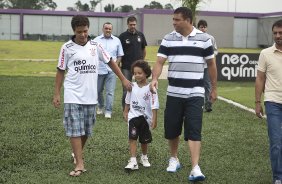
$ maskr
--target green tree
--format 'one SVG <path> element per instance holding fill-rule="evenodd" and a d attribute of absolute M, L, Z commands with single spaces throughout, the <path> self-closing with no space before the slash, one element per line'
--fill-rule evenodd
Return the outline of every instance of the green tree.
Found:
<path fill-rule="evenodd" d="M 162 3 L 161 5 L 160 3 L 155 1 L 151 1 L 149 5 L 145 5 L 144 8 L 151 9 L 163 9 Z"/>
<path fill-rule="evenodd" d="M 133 7 L 130 5 L 124 5 L 122 6 L 121 6 L 115 9 L 115 11 L 120 12 L 129 12 L 133 10 Z"/>
<path fill-rule="evenodd" d="M 80 0 L 78 0 L 75 4 L 75 6 L 78 11 L 89 11 L 90 9 L 88 4 L 87 3 L 83 4 L 82 4 Z"/>
<path fill-rule="evenodd" d="M 115 8 L 114 4 L 109 4 L 105 6 L 104 9 L 105 12 L 112 12 L 116 9 Z"/>
<path fill-rule="evenodd" d="M 91 10 L 94 11 L 95 11 L 96 6 L 103 0 L 95 0 L 97 1 L 93 0 L 90 0 Z"/>
<path fill-rule="evenodd" d="M 168 9 L 173 10 L 173 8 L 172 4 L 169 3 L 165 5 L 164 8 L 164 9 Z"/>
<path fill-rule="evenodd" d="M 195 17 L 197 12 L 196 12 L 198 7 L 201 2 L 205 2 L 205 0 L 181 0 L 182 4 L 182 6 L 190 8 L 192 11 L 193 19 L 193 23 L 195 26 L 196 22 L 196 17 Z"/>
<path fill-rule="evenodd" d="M 33 9 L 42 10 L 48 8 L 54 10 L 57 8 L 57 4 L 51 0 L 30 0 L 26 1 L 22 0 L 0 0 L 0 8 L 15 9 Z"/>

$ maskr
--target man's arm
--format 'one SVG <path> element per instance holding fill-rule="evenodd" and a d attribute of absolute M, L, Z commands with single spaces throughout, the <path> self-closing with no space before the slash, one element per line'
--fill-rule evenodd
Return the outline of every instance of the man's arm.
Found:
<path fill-rule="evenodd" d="M 62 84 L 64 79 L 64 73 L 66 72 L 58 69 L 56 74 L 55 85 L 53 100 L 53 105 L 57 108 L 59 107 L 61 103 L 60 96 L 60 92 Z"/>
<path fill-rule="evenodd" d="M 212 103 L 214 103 L 216 101 L 217 97 L 217 69 L 216 65 L 215 60 L 214 58 L 207 60 L 208 70 L 210 78 L 211 84 L 212 90 L 211 88 L 210 98 Z"/>
<path fill-rule="evenodd" d="M 118 77 L 121 81 L 124 87 L 129 91 L 131 91 L 132 87 L 132 85 L 130 81 L 126 79 L 124 75 L 122 73 L 120 69 L 116 63 L 117 62 L 115 62 L 111 59 L 108 64 L 110 67 Z"/>
<path fill-rule="evenodd" d="M 157 109 L 152 109 L 152 126 L 151 124 L 152 127 L 150 128 L 155 129 L 157 126 Z"/>
<path fill-rule="evenodd" d="M 159 56 L 158 55 L 157 60 L 153 68 L 152 73 L 152 80 L 150 86 L 150 91 L 153 93 L 155 93 L 155 89 L 158 89 L 158 79 L 161 74 L 163 67 L 164 64 L 166 60 L 167 59 Z"/>
<path fill-rule="evenodd" d="M 125 120 L 127 124 L 128 121 L 128 115 L 130 107 L 130 105 L 129 104 L 125 104 L 125 107 L 123 113 L 124 120 Z"/>
<path fill-rule="evenodd" d="M 120 56 L 118 56 L 116 62 L 116 64 L 119 66 L 117 67 L 121 67 L 121 61 L 122 57 Z"/>
<path fill-rule="evenodd" d="M 255 108 L 256 116 L 260 118 L 264 115 L 262 106 L 261 105 L 261 97 L 264 90 L 265 85 L 266 77 L 265 73 L 258 70 L 257 71 L 257 75 L 255 83 Z"/>

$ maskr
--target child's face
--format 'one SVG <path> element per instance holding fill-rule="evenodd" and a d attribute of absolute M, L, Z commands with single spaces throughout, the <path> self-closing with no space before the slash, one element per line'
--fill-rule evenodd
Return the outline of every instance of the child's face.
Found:
<path fill-rule="evenodd" d="M 142 82 L 146 81 L 146 74 L 143 70 L 142 68 L 138 67 L 134 67 L 134 73 L 133 74 L 136 82 L 139 83 L 137 82 Z"/>

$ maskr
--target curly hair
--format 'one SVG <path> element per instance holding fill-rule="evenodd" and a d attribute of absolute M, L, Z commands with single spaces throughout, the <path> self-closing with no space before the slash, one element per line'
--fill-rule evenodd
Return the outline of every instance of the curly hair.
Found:
<path fill-rule="evenodd" d="M 138 60 L 136 61 L 132 64 L 131 69 L 132 75 L 134 72 L 134 68 L 137 67 L 141 68 L 144 72 L 146 74 L 146 78 L 149 78 L 151 76 L 152 70 L 151 72 L 151 67 L 149 65 L 147 61 L 142 60 Z"/>

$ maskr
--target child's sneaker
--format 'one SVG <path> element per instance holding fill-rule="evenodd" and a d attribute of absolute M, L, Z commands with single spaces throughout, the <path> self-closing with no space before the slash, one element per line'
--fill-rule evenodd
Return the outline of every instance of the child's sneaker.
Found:
<path fill-rule="evenodd" d="M 199 181 L 203 181 L 205 180 L 205 176 L 203 175 L 199 166 L 197 164 L 192 170 L 190 173 L 189 178 L 188 176 L 189 181 L 194 181 L 192 182 Z"/>
<path fill-rule="evenodd" d="M 150 167 L 151 165 L 148 160 L 148 159 L 147 155 L 143 155 L 143 153 L 140 159 L 140 163 L 145 167 Z"/>
<path fill-rule="evenodd" d="M 180 163 L 178 159 L 179 158 L 171 157 L 169 160 L 169 165 L 166 170 L 168 171 L 166 172 L 173 172 L 173 173 L 180 169 L 181 167 Z"/>
<path fill-rule="evenodd" d="M 125 169 L 130 170 L 137 170 L 138 168 L 138 166 L 137 161 L 135 157 L 131 157 L 129 161 L 128 162 L 127 167 L 126 165 Z"/>

